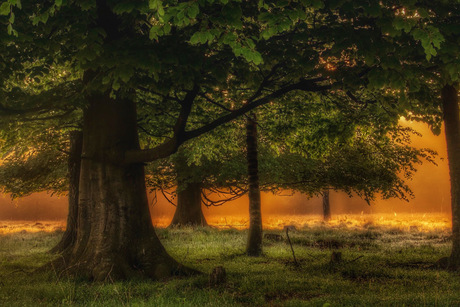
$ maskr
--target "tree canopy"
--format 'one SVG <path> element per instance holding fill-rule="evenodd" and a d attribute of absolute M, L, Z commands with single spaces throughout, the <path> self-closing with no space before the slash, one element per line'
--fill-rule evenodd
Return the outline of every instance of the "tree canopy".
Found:
<path fill-rule="evenodd" d="M 331 140 L 340 135 L 357 136 L 351 144 L 360 153 L 371 149 L 363 145 L 373 141 L 366 130 L 358 131 L 356 125 L 346 128 L 347 117 L 357 119 L 382 137 L 394 129 L 400 116 L 420 119 L 429 123 L 435 131 L 439 129 L 441 118 L 439 95 L 441 87 L 458 79 L 458 44 L 458 1 L 370 0 L 349 1 L 345 0 L 254 1 L 208 0 L 188 1 L 166 0 L 133 1 L 111 0 L 51 0 L 34 3 L 9 0 L 0 2 L 0 23 L 7 28 L 0 35 L 0 124 L 6 134 L 23 129 L 22 123 L 40 120 L 46 123 L 41 129 L 59 135 L 62 128 L 81 124 L 83 132 L 83 147 L 80 182 L 79 215 L 76 244 L 65 251 L 60 265 L 93 279 L 126 278 L 136 275 L 160 278 L 176 274 L 191 274 L 193 270 L 182 267 L 167 254 L 155 234 L 148 214 L 143 163 L 165 158 L 176 152 L 183 143 L 209 132 L 261 106 L 287 105 L 282 116 L 295 116 L 296 106 L 285 102 L 332 102 L 344 116 L 334 126 L 334 118 L 326 116 L 327 126 L 318 123 L 312 134 L 324 133 Z M 304 127 L 296 127 L 298 134 L 286 135 L 293 148 L 315 144 L 301 139 Z M 409 166 L 416 160 L 382 161 L 382 165 L 397 171 L 400 164 Z M 391 147 L 397 157 L 406 154 L 415 158 L 418 154 L 405 147 Z M 139 142 L 138 121 L 143 129 L 157 137 Z M 334 141 L 325 146 L 334 151 L 341 151 Z"/>

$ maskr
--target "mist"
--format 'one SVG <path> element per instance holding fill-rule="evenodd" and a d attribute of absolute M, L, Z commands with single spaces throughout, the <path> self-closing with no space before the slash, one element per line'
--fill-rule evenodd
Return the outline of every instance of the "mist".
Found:
<path fill-rule="evenodd" d="M 396 213 L 441 213 L 451 215 L 450 200 L 450 185 L 444 132 L 437 136 L 432 133 L 426 124 L 420 123 L 409 123 L 402 120 L 403 124 L 410 126 L 422 134 L 422 137 L 412 136 L 412 145 L 421 148 L 430 148 L 437 151 L 436 165 L 426 162 L 419 166 L 412 180 L 408 182 L 415 196 L 407 202 L 402 200 L 393 199 L 387 200 L 377 199 L 369 205 L 363 200 L 358 197 L 350 197 L 342 192 L 332 190 L 330 198 L 332 216 L 339 214 L 361 214 Z M 0 200 L 0 220 L 65 220 L 67 215 L 67 196 L 52 196 L 47 193 L 37 193 L 30 196 L 13 200 L 7 195 L 1 195 Z M 274 195 L 270 193 L 262 193 L 262 213 L 264 217 L 276 215 L 306 215 L 322 213 L 321 198 L 317 197 L 310 198 L 299 193 L 293 193 L 285 190 L 281 195 Z M 248 216 L 248 200 L 245 196 L 239 199 L 217 207 L 204 207 L 203 212 L 206 217 L 235 215 Z M 168 219 L 172 218 L 175 208 L 158 193 L 156 202 L 153 201 L 154 195 L 150 194 L 151 211 L 153 219 L 159 218 Z"/>

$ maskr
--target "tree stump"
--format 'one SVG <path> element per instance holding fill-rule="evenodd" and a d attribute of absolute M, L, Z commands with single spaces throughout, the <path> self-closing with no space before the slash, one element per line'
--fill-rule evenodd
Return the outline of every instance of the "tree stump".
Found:
<path fill-rule="evenodd" d="M 223 266 L 218 266 L 213 269 L 210 275 L 209 281 L 209 285 L 214 286 L 226 283 L 226 272 Z"/>
<path fill-rule="evenodd" d="M 338 264 L 342 262 L 342 254 L 341 252 L 337 252 L 333 251 L 331 256 L 331 260 L 330 263 L 333 264 Z"/>
<path fill-rule="evenodd" d="M 437 260 L 433 266 L 436 268 L 441 269 L 448 269 L 449 265 L 449 262 L 450 258 L 448 257 L 443 257 L 438 260 Z"/>

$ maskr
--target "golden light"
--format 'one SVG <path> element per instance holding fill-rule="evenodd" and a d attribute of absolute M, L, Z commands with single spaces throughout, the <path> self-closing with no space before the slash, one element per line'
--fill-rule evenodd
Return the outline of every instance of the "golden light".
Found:
<path fill-rule="evenodd" d="M 450 230 L 451 226 L 450 218 L 444 214 L 436 213 L 427 214 L 425 213 L 419 213 L 413 214 L 407 213 L 405 214 L 344 214 L 336 215 L 333 219 L 328 222 L 324 221 L 321 215 L 271 215 L 263 219 L 263 228 L 266 230 L 281 230 L 286 226 L 294 226 L 298 229 L 304 229 L 321 227 L 325 227 L 335 229 L 343 229 L 356 230 L 374 228 L 378 228 L 383 230 L 412 231 L 426 232 L 437 231 L 445 232 Z M 208 216 L 207 219 L 208 224 L 219 229 L 247 229 L 249 224 L 249 219 L 241 215 L 231 215 L 229 216 Z M 163 228 L 167 227 L 172 219 L 164 216 L 153 220 L 154 225 L 159 228 Z"/>
<path fill-rule="evenodd" d="M 377 200 L 370 205 L 356 197 L 350 198 L 343 193 L 331 193 L 331 202 L 332 220 L 327 223 L 323 222 L 321 211 L 321 198 L 308 199 L 305 195 L 296 193 L 292 196 L 276 196 L 269 193 L 262 193 L 262 213 L 264 229 L 280 229 L 288 225 L 293 225 L 299 228 L 311 227 L 356 228 L 380 227 L 408 231 L 415 229 L 419 231 L 446 230 L 450 229 L 451 223 L 449 178 L 444 135 L 434 136 L 430 131 L 427 125 L 416 122 L 405 121 L 402 117 L 400 123 L 411 127 L 422 133 L 423 137 L 414 136 L 412 141 L 413 145 L 419 148 L 428 147 L 438 151 L 439 156 L 436 160 L 438 166 L 428 163 L 419 166 L 413 180 L 408 183 L 416 196 L 408 202 L 393 199 L 387 200 Z M 50 197 L 47 193 L 40 193 L 13 201 L 7 196 L 0 197 L 0 234 L 23 232 L 44 232 L 62 231 L 65 227 L 65 222 L 67 211 L 67 198 Z M 246 196 L 219 207 L 202 208 L 209 225 L 223 229 L 228 228 L 244 229 L 248 227 L 248 200 Z M 151 207 L 152 219 L 155 226 L 160 227 L 167 227 L 171 221 L 175 208 L 166 201 L 159 199 L 158 203 Z"/>
<path fill-rule="evenodd" d="M 66 225 L 65 221 L 42 221 L 38 222 L 32 221 L 16 221 L 13 220 L 9 221 L 0 221 L 0 235 L 19 233 L 23 233 L 50 232 L 57 232 L 55 231 L 61 232 L 65 230 Z"/>

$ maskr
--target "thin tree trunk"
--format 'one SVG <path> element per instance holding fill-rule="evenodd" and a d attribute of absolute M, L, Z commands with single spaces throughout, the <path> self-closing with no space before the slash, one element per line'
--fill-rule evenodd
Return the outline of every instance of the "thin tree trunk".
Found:
<path fill-rule="evenodd" d="M 451 186 L 452 225 L 452 238 L 453 242 L 452 251 L 449 261 L 449 268 L 453 270 L 460 270 L 460 123 L 459 116 L 458 93 L 457 89 L 453 86 L 445 85 L 442 91 L 442 95 L 443 113 L 445 129 L 448 157 Z"/>
<path fill-rule="evenodd" d="M 178 187 L 177 198 L 177 205 L 175 213 L 170 226 L 208 226 L 202 211 L 201 192 L 201 183 L 197 182 L 193 183 L 187 183 L 185 188 Z"/>
<path fill-rule="evenodd" d="M 247 118 L 246 134 L 247 156 L 249 192 L 249 216 L 250 220 L 249 226 L 247 247 L 246 251 L 249 256 L 260 256 L 262 252 L 262 227 L 261 204 L 258 171 L 258 159 L 257 136 L 257 126 L 255 114 L 253 114 Z"/>
<path fill-rule="evenodd" d="M 323 216 L 323 217 L 325 221 L 329 221 L 331 219 L 330 202 L 330 195 L 329 190 L 324 190 L 322 194 Z"/>
<path fill-rule="evenodd" d="M 68 162 L 69 189 L 68 200 L 68 213 L 66 229 L 60 241 L 50 252 L 55 253 L 59 253 L 73 246 L 76 240 L 77 230 L 78 205 L 79 187 L 81 160 L 83 137 L 82 131 L 72 131 L 69 136 L 70 138 L 70 144 Z"/>
<path fill-rule="evenodd" d="M 126 151 L 139 149 L 135 105 L 131 100 L 123 99 L 115 100 L 106 95 L 88 97 L 89 106 L 84 110 L 83 141 L 83 149 L 81 169 L 76 244 L 52 265 L 56 268 L 97 281 L 124 279 L 136 276 L 158 279 L 178 274 L 188 274 L 196 271 L 183 267 L 168 255 L 157 236 L 151 222 L 145 184 L 143 164 L 125 164 L 121 162 Z"/>

